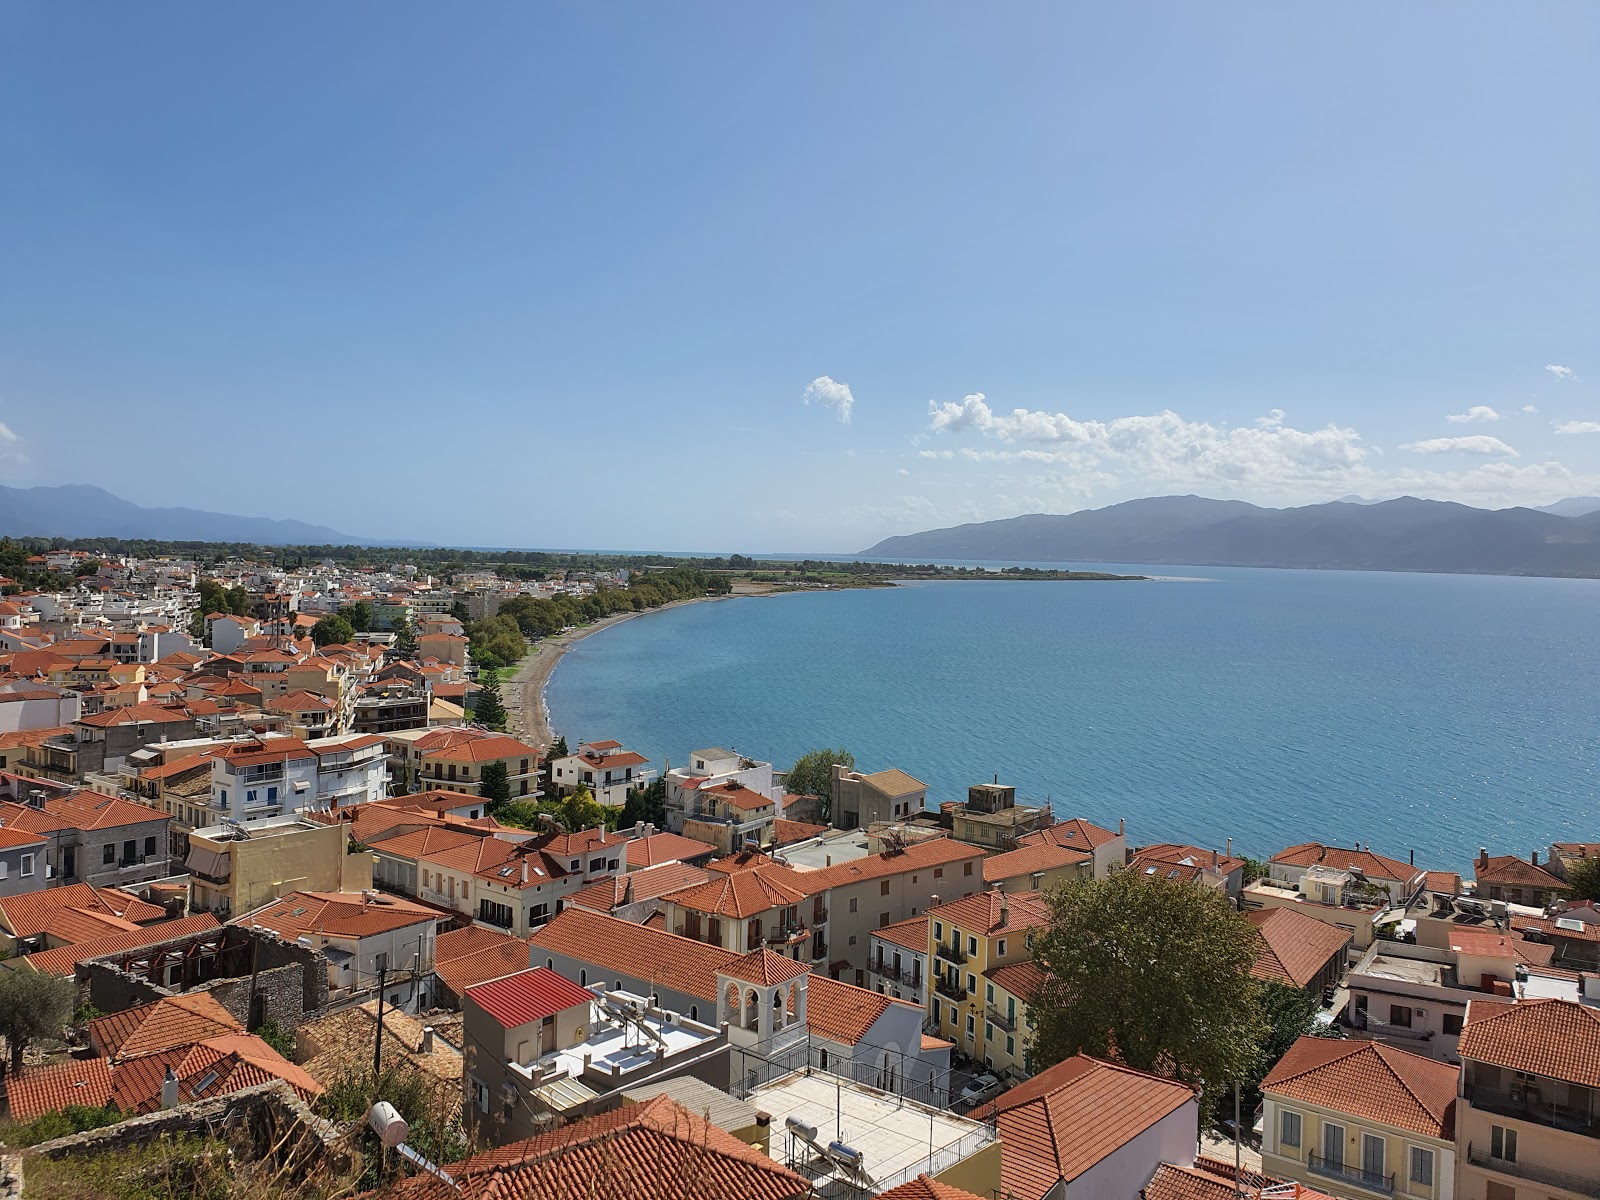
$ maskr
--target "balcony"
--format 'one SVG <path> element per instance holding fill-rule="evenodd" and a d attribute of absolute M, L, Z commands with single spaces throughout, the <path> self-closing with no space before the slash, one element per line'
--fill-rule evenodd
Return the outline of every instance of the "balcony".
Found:
<path fill-rule="evenodd" d="M 1544 1100 L 1538 1087 L 1526 1087 L 1509 1091 L 1493 1089 L 1468 1083 L 1465 1092 L 1466 1101 L 1476 1109 L 1593 1138 L 1600 1138 L 1600 1115 L 1588 1109 L 1580 1109 Z M 1546 1089 L 1553 1095 L 1560 1085 L 1552 1079 Z"/>
<path fill-rule="evenodd" d="M 1393 1195 L 1395 1175 L 1383 1175 L 1366 1171 L 1361 1168 L 1341 1162 L 1334 1162 L 1314 1153 L 1308 1157 L 1308 1165 L 1311 1172 L 1381 1195 Z"/>
<path fill-rule="evenodd" d="M 1409 1026 L 1392 1024 L 1367 1018 L 1366 1020 L 1354 1022 L 1355 1026 L 1364 1030 L 1377 1038 L 1389 1038 L 1419 1042 L 1429 1042 L 1435 1034 L 1431 1031 L 1415 1029 Z"/>
<path fill-rule="evenodd" d="M 1526 1163 L 1494 1158 L 1469 1143 L 1467 1157 L 1471 1165 L 1534 1183 L 1567 1190 L 1591 1197 L 1600 1197 L 1600 1179 L 1592 1175 L 1584 1176 Z"/>
<path fill-rule="evenodd" d="M 935 943 L 935 953 L 941 958 L 957 964 L 965 964 L 968 960 L 967 956 L 960 946 L 955 944 Z"/>
<path fill-rule="evenodd" d="M 1017 1024 L 1015 1016 L 1001 1011 L 989 1005 L 986 1009 L 986 1020 L 997 1027 L 1002 1029 L 1008 1033 L 1012 1033 L 1016 1031 Z"/>
<path fill-rule="evenodd" d="M 938 994 L 956 1002 L 963 1002 L 967 997 L 967 992 L 957 984 L 940 975 L 935 982 L 935 990 Z"/>
<path fill-rule="evenodd" d="M 783 926 L 774 930 L 766 935 L 764 940 L 767 945 L 791 945 L 795 942 L 810 937 L 810 929 L 803 923 L 793 925 Z"/>

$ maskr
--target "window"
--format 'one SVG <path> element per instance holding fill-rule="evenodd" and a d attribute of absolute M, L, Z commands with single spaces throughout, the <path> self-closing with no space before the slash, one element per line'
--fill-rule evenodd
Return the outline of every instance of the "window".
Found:
<path fill-rule="evenodd" d="M 383 972 L 387 971 L 388 964 L 387 960 L 388 956 L 387 952 L 380 952 L 375 955 L 375 961 L 374 966 L 376 971 Z"/>
<path fill-rule="evenodd" d="M 936 867 L 934 871 L 934 878 L 939 879 L 943 877 L 943 867 Z"/>
<path fill-rule="evenodd" d="M 969 956 L 976 956 L 978 947 L 976 936 L 968 935 L 968 952 Z"/>
<path fill-rule="evenodd" d="M 1463 1030 L 1463 1016 L 1459 1014 L 1451 1014 L 1447 1013 L 1442 1016 L 1442 1029 L 1444 1034 L 1448 1036 L 1458 1036 Z"/>
<path fill-rule="evenodd" d="M 941 1011 L 941 1004 L 939 998 L 933 998 L 931 1010 L 933 1020 L 936 1026 L 940 1024 L 942 1016 Z"/>
<path fill-rule="evenodd" d="M 1401 1028 L 1411 1028 L 1413 1011 L 1410 1006 L 1391 1004 L 1390 1009 L 1390 1015 L 1389 1024 Z"/>
<path fill-rule="evenodd" d="M 26 853 L 21 856 L 21 863 L 20 872 L 23 877 L 31 877 L 34 873 L 34 855 L 31 853 Z"/>
<path fill-rule="evenodd" d="M 1513 1163 L 1517 1161 L 1517 1130 L 1498 1126 L 1491 1126 L 1490 1158 Z"/>
<path fill-rule="evenodd" d="M 267 793 L 267 800 L 268 804 L 276 802 L 279 789 L 275 786 L 270 786 L 266 789 Z"/>
<path fill-rule="evenodd" d="M 848 945 L 853 946 L 857 944 L 857 935 L 852 934 L 848 936 Z"/>
<path fill-rule="evenodd" d="M 1380 1135 L 1362 1133 L 1362 1168 L 1364 1175 L 1370 1179 L 1376 1179 L 1385 1177 L 1386 1153 L 1386 1139 Z"/>
<path fill-rule="evenodd" d="M 970 994 L 976 994 L 976 990 L 975 977 L 972 973 L 968 973 L 966 977 L 966 991 Z"/>
<path fill-rule="evenodd" d="M 857 898 L 853 897 L 849 900 L 848 909 L 849 912 L 854 913 L 858 911 L 858 903 Z"/>
<path fill-rule="evenodd" d="M 992 983 L 986 983 L 985 994 L 986 1003 L 991 1004 L 995 1004 L 995 995 Z"/>
<path fill-rule="evenodd" d="M 247 791 L 246 798 L 246 804 L 249 805 L 256 803 L 258 796 L 258 792 L 253 789 Z"/>
<path fill-rule="evenodd" d="M 970 1042 L 975 1037 L 975 1016 L 969 1013 L 966 1018 L 966 1035 Z"/>
<path fill-rule="evenodd" d="M 1434 1166 L 1434 1154 L 1432 1150 L 1422 1147 L 1411 1147 L 1409 1159 L 1409 1181 L 1430 1188 L 1433 1182 Z"/>
<path fill-rule="evenodd" d="M 880 928 L 885 927 L 891 922 L 891 913 L 887 911 L 880 913 L 879 926 Z"/>
<path fill-rule="evenodd" d="M 224 807 L 228 806 L 228 793 L 226 788 L 219 789 L 219 806 Z"/>
<path fill-rule="evenodd" d="M 1008 1056 L 1014 1056 L 1015 1052 L 1015 1041 L 1013 1036 L 1007 1036 L 1006 1041 L 1006 1052 Z"/>
<path fill-rule="evenodd" d="M 114 864 L 116 860 L 116 848 L 114 843 L 108 843 L 103 846 L 102 857 L 103 864 Z"/>
<path fill-rule="evenodd" d="M 963 872 L 964 876 L 971 876 L 973 873 L 973 864 L 970 860 L 963 864 Z"/>
<path fill-rule="evenodd" d="M 998 940 L 996 948 L 996 958 L 1004 958 L 1006 954 L 1007 942 L 1004 938 Z"/>
<path fill-rule="evenodd" d="M 890 895 L 890 884 L 889 880 L 885 879 L 880 881 L 880 895 L 885 896 Z"/>
<path fill-rule="evenodd" d="M 1302 1116 L 1297 1112 L 1280 1109 L 1280 1122 L 1279 1141 L 1280 1147 L 1300 1148 L 1302 1143 Z"/>
<path fill-rule="evenodd" d="M 1343 1127 L 1332 1123 L 1324 1122 L 1322 1128 L 1322 1155 L 1325 1165 L 1334 1166 L 1342 1166 L 1344 1162 L 1345 1131 Z"/>
<path fill-rule="evenodd" d="M 489 1094 L 487 1086 L 476 1077 L 472 1077 L 473 1102 L 481 1112 L 488 1113 Z"/>
<path fill-rule="evenodd" d="M 124 861 L 133 861 L 137 856 L 137 842 L 133 840 L 128 840 L 123 842 L 123 857 Z"/>
<path fill-rule="evenodd" d="M 984 1029 L 985 1037 L 986 1041 L 992 1040 L 994 1035 L 992 1025 L 986 1021 Z"/>
<path fill-rule="evenodd" d="M 944 936 L 944 930 L 941 922 L 935 921 L 933 927 L 933 935 L 936 942 L 942 941 Z"/>
<path fill-rule="evenodd" d="M 4 880 L 7 876 L 8 870 L 8 864 L 2 859 L 0 859 L 0 880 Z"/>
<path fill-rule="evenodd" d="M 156 854 L 156 843 L 157 839 L 153 836 L 149 836 L 144 839 L 144 848 L 143 853 L 148 856 Z"/>

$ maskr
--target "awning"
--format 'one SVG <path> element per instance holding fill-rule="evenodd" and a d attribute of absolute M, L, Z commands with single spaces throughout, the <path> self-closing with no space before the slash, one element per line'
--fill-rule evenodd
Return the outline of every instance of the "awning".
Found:
<path fill-rule="evenodd" d="M 192 844 L 184 864 L 188 871 L 219 879 L 228 877 L 231 872 L 230 855 Z"/>

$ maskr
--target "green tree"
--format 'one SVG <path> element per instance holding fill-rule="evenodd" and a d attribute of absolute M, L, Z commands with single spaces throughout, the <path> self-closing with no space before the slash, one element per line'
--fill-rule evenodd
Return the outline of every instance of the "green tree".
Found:
<path fill-rule="evenodd" d="M 340 615 L 330 614 L 319 619 L 312 628 L 311 635 L 314 643 L 318 646 L 347 643 L 354 636 L 355 630 L 349 621 Z"/>
<path fill-rule="evenodd" d="M 1575 862 L 1567 868 L 1566 881 L 1569 891 L 1569 899 L 1581 901 L 1600 901 L 1600 858 L 1586 857 Z"/>
<path fill-rule="evenodd" d="M 1304 990 L 1280 983 L 1257 981 L 1256 1000 L 1265 1027 L 1258 1044 L 1255 1066 L 1242 1088 L 1242 1113 L 1254 1112 L 1261 1102 L 1259 1084 L 1301 1036 L 1339 1037 L 1337 1031 L 1316 1021 L 1318 1005 Z"/>
<path fill-rule="evenodd" d="M 507 720 L 507 713 L 502 700 L 496 675 L 492 672 L 480 680 L 480 688 L 473 701 L 473 719 L 478 723 L 497 730 L 504 730 Z"/>
<path fill-rule="evenodd" d="M 486 799 L 489 813 L 493 814 L 511 800 L 511 791 L 507 767 L 504 762 L 494 761 L 486 764 L 480 774 L 479 794 Z"/>
<path fill-rule="evenodd" d="M 283 1029 L 276 1018 L 269 1017 L 253 1032 L 286 1059 L 292 1060 L 296 1052 L 296 1040 L 292 1031 Z"/>
<path fill-rule="evenodd" d="M 580 785 L 576 790 L 558 802 L 556 816 L 568 832 L 577 832 L 588 829 L 610 827 L 614 824 L 618 812 L 595 800 L 588 788 Z"/>
<path fill-rule="evenodd" d="M 466 604 L 462 601 L 457 600 L 452 602 L 449 614 L 464 625 L 470 620 Z"/>
<path fill-rule="evenodd" d="M 642 822 L 663 826 L 665 822 L 666 779 L 659 776 L 644 787 L 629 788 L 618 822 L 619 828 L 630 828 Z"/>
<path fill-rule="evenodd" d="M 415 657 L 418 650 L 416 638 L 415 627 L 409 619 L 403 619 L 396 629 L 396 640 L 394 646 L 394 651 L 397 657 L 408 659 Z"/>
<path fill-rule="evenodd" d="M 832 816 L 832 766 L 837 764 L 853 770 L 855 763 L 854 755 L 846 749 L 815 749 L 801 756 L 786 775 L 784 784 L 785 790 L 793 794 L 818 797 L 821 802 L 821 815 L 824 822 L 830 821 Z"/>
<path fill-rule="evenodd" d="M 547 755 L 547 760 L 568 757 L 570 753 L 565 736 L 560 734 L 550 746 Z"/>
<path fill-rule="evenodd" d="M 71 1019 L 77 991 L 72 980 L 30 970 L 0 970 L 0 1035 L 5 1037 L 9 1050 L 10 1071 L 14 1073 L 21 1069 L 26 1046 L 42 1038 L 59 1037 Z"/>
<path fill-rule="evenodd" d="M 1242 882 L 1248 884 L 1269 875 L 1269 868 L 1267 863 L 1262 860 L 1246 856 L 1243 860 L 1244 866 Z"/>
<path fill-rule="evenodd" d="M 367 632 L 372 628 L 373 618 L 373 611 L 371 605 L 365 601 L 357 601 L 339 608 L 339 615 L 348 621 L 355 632 Z"/>
<path fill-rule="evenodd" d="M 1250 1081 L 1265 1028 L 1251 971 L 1258 950 L 1256 931 L 1217 890 L 1199 884 L 1120 870 L 1106 878 L 1069 881 L 1048 892 L 1049 922 L 1035 938 L 1033 954 L 1045 977 L 1035 1004 L 1034 1058 L 1042 1068 L 1080 1052 L 1169 1075 L 1200 1086 L 1212 1106 L 1235 1081 Z"/>

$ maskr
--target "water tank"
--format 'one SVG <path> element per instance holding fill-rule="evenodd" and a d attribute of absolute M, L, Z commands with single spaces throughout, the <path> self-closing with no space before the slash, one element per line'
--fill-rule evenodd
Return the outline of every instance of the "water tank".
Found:
<path fill-rule="evenodd" d="M 791 1116 L 786 1119 L 785 1124 L 788 1129 L 809 1141 L 815 1141 L 818 1133 L 817 1127 L 806 1123 Z"/>
<path fill-rule="evenodd" d="M 385 1148 L 393 1149 L 406 1141 L 409 1131 L 408 1124 L 400 1115 L 393 1105 L 385 1101 L 379 1101 L 372 1106 L 367 1116 L 368 1123 L 378 1135 Z"/>
<path fill-rule="evenodd" d="M 835 1140 L 829 1143 L 828 1148 L 831 1155 L 838 1159 L 849 1163 L 854 1166 L 860 1166 L 863 1156 L 861 1152 L 840 1141 Z"/>

